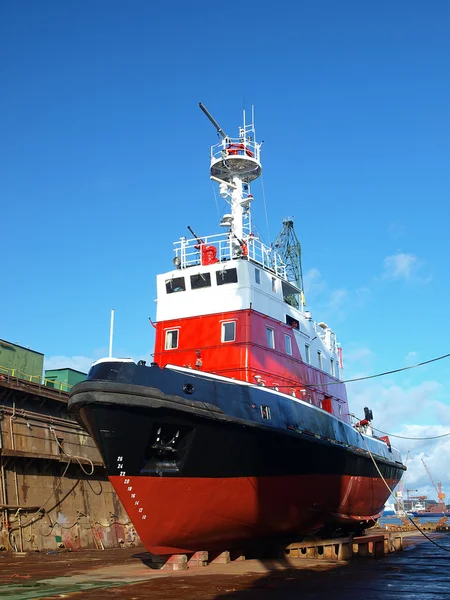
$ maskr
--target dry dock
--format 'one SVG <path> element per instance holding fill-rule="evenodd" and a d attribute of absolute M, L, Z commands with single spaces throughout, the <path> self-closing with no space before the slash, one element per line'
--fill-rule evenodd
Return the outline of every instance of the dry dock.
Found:
<path fill-rule="evenodd" d="M 413 534 L 404 538 L 404 551 L 390 554 L 380 558 L 356 558 L 346 561 L 281 558 L 268 560 L 248 560 L 190 568 L 186 571 L 159 570 L 152 567 L 148 555 L 135 548 L 112 549 L 104 551 L 84 551 L 53 554 L 33 553 L 23 556 L 7 553 L 0 553 L 0 595 L 1 599 L 28 600 L 42 598 L 106 599 L 115 598 L 134 600 L 149 598 L 157 600 L 195 599 L 210 600 L 264 600 L 268 599 L 291 600 L 329 600 L 331 593 L 334 600 L 395 600 L 402 598 L 409 600 L 450 600 L 450 576 L 448 569 L 450 554 L 450 535 L 432 533 L 431 538 L 439 547 L 419 535 Z"/>

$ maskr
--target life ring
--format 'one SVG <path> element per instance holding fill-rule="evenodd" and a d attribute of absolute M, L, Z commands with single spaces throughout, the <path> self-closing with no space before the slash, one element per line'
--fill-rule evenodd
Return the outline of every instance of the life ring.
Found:
<path fill-rule="evenodd" d="M 219 262 L 219 260 L 216 255 L 217 255 L 217 250 L 215 246 L 203 244 L 201 247 L 201 265 L 210 265 Z"/>
<path fill-rule="evenodd" d="M 246 243 L 244 242 L 242 242 L 241 245 L 242 252 L 242 256 L 248 256 L 248 247 Z"/>
<path fill-rule="evenodd" d="M 234 144 L 230 144 L 227 146 L 227 150 L 228 154 L 233 156 L 242 155 L 244 152 L 248 157 L 253 157 L 253 155 L 252 151 L 243 144 L 242 143 L 236 144 L 238 143 Z"/>

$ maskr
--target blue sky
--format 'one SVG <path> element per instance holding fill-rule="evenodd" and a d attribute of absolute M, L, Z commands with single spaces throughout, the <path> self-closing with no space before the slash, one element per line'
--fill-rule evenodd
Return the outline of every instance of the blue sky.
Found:
<path fill-rule="evenodd" d="M 343 347 L 347 378 L 397 368 L 450 352 L 448 243 L 450 180 L 450 3 L 440 0 L 428 3 L 411 0 L 248 2 L 233 6 L 207 2 L 90 1 L 4 0 L 0 3 L 0 70 L 3 92 L 0 97 L 0 187 L 3 251 L 0 337 L 46 353 L 47 365 L 85 367 L 108 350 L 110 308 L 116 309 L 115 354 L 149 359 L 154 338 L 147 318 L 155 315 L 155 274 L 171 268 L 172 242 L 186 234 L 188 224 L 201 235 L 218 232 L 219 217 L 208 172 L 209 145 L 216 142 L 215 132 L 197 106 L 202 100 L 226 131 L 236 134 L 243 107 L 255 106 L 258 138 L 263 139 L 264 186 L 269 222 L 267 229 L 260 182 L 254 185 L 256 223 L 266 242 L 275 238 L 284 216 L 293 215 L 303 251 L 308 307 L 316 320 L 325 320 L 337 333 Z M 402 435 L 450 431 L 449 360 L 393 376 L 347 386 L 352 410 L 357 413 L 370 402 L 379 428 Z M 410 479 L 425 490 L 428 482 L 419 461 L 421 455 L 449 493 L 450 440 L 437 442 L 397 442 L 404 452 L 412 448 Z"/>

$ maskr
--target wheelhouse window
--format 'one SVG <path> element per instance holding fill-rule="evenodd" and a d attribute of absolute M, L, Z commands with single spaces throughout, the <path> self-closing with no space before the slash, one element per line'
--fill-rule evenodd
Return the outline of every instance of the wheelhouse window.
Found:
<path fill-rule="evenodd" d="M 234 267 L 234 269 L 223 270 L 216 272 L 216 281 L 218 286 L 231 283 L 236 283 L 238 280 L 237 271 Z"/>
<path fill-rule="evenodd" d="M 335 376 L 335 362 L 333 358 L 331 358 L 330 361 L 330 371 L 332 376 Z"/>
<path fill-rule="evenodd" d="M 226 322 L 222 323 L 222 331 L 221 338 L 222 342 L 230 342 L 235 341 L 236 325 L 237 324 L 234 321 L 230 322 Z"/>
<path fill-rule="evenodd" d="M 272 291 L 275 292 L 277 291 L 277 282 L 276 278 L 272 277 Z"/>
<path fill-rule="evenodd" d="M 183 291 L 185 291 L 186 287 L 185 282 L 185 278 L 183 277 L 177 277 L 165 281 L 166 289 L 166 293 L 169 294 L 178 292 Z"/>
<path fill-rule="evenodd" d="M 318 361 L 318 365 L 320 369 L 323 369 L 323 362 L 322 353 L 319 349 L 317 352 Z"/>
<path fill-rule="evenodd" d="M 288 324 L 290 326 L 295 329 L 299 329 L 300 328 L 299 321 L 289 315 L 286 315 L 286 324 Z"/>
<path fill-rule="evenodd" d="M 199 273 L 190 277 L 191 283 L 191 289 L 193 290 L 211 286 L 211 278 L 210 273 Z"/>
<path fill-rule="evenodd" d="M 174 349 L 178 348 L 179 330 L 177 329 L 173 329 L 175 330 L 167 330 L 166 332 L 165 343 L 165 349 L 167 350 Z"/>
<path fill-rule="evenodd" d="M 275 348 L 274 331 L 274 329 L 269 327 L 266 327 L 267 344 L 269 348 Z"/>
<path fill-rule="evenodd" d="M 305 363 L 306 361 L 309 365 L 311 363 L 310 346 L 309 344 L 305 344 Z"/>
<path fill-rule="evenodd" d="M 286 334 L 285 335 L 285 346 L 286 352 L 288 355 L 292 355 L 292 341 L 290 336 Z"/>
<path fill-rule="evenodd" d="M 283 298 L 284 302 L 296 308 L 300 307 L 299 306 L 299 296 L 298 289 L 289 283 L 285 281 L 281 281 L 281 285 Z"/>
<path fill-rule="evenodd" d="M 255 282 L 258 284 L 262 283 L 261 282 L 261 273 L 260 269 L 255 268 Z"/>

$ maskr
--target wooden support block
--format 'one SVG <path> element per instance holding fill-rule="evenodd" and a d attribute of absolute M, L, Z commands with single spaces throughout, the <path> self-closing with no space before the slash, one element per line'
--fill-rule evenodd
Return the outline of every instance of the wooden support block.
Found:
<path fill-rule="evenodd" d="M 370 535 L 366 536 L 359 536 L 353 538 L 353 554 L 359 557 L 369 557 L 367 556 L 375 557 L 384 556 L 384 535 Z"/>
<path fill-rule="evenodd" d="M 384 540 L 383 538 L 382 540 L 378 540 L 373 542 L 373 546 L 372 555 L 375 557 L 381 557 L 385 555 Z"/>
<path fill-rule="evenodd" d="M 403 549 L 403 536 L 401 535 L 399 535 L 394 537 L 393 545 L 395 550 L 398 551 L 404 550 Z"/>
<path fill-rule="evenodd" d="M 351 537 L 343 537 L 341 538 L 335 538 L 324 540 L 313 540 L 306 542 L 292 543 L 284 549 L 284 556 L 295 559 L 337 560 L 349 560 L 352 556 Z"/>
<path fill-rule="evenodd" d="M 171 555 L 169 558 L 165 557 L 161 566 L 161 569 L 178 571 L 179 570 L 186 570 L 188 567 L 187 562 L 187 555 Z M 151 561 L 157 563 L 161 561 L 159 561 Z"/>
<path fill-rule="evenodd" d="M 341 542 L 339 546 L 338 560 L 348 560 L 353 557 L 352 556 L 352 546 L 349 540 L 348 542 Z"/>
<path fill-rule="evenodd" d="M 211 564 L 226 564 L 230 562 L 230 552 L 228 551 L 224 551 L 216 556 L 211 562 Z"/>
<path fill-rule="evenodd" d="M 336 560 L 338 559 L 339 549 L 339 544 L 330 543 L 323 546 L 323 554 L 322 558 L 328 560 Z"/>
<path fill-rule="evenodd" d="M 188 567 L 188 568 L 193 567 L 198 567 L 207 566 L 208 564 L 208 552 L 206 551 L 199 551 L 195 553 L 190 558 L 187 563 Z"/>

